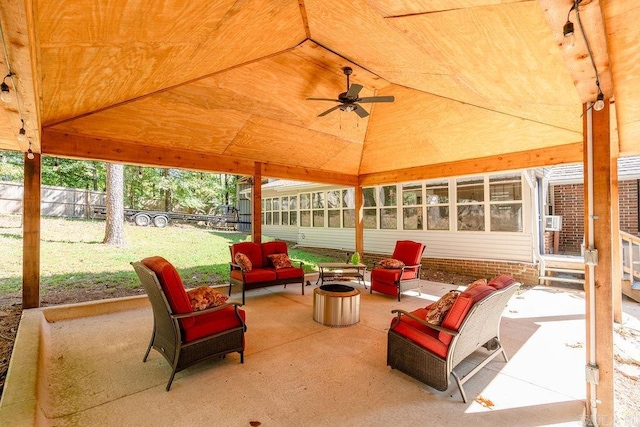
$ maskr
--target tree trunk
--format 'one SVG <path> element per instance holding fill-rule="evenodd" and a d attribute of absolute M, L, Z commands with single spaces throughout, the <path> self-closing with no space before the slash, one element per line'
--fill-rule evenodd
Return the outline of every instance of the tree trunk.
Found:
<path fill-rule="evenodd" d="M 124 166 L 120 164 L 107 163 L 107 174 L 106 217 L 106 226 L 105 237 L 103 241 L 104 244 L 121 246 L 125 246 L 124 233 L 124 205 L 123 201 L 124 195 Z"/>
<path fill-rule="evenodd" d="M 169 212 L 171 209 L 171 190 L 169 189 L 165 189 L 164 192 L 164 211 Z M 163 169 L 163 176 L 165 179 L 165 184 L 167 179 L 168 180 L 169 176 L 169 169 Z"/>

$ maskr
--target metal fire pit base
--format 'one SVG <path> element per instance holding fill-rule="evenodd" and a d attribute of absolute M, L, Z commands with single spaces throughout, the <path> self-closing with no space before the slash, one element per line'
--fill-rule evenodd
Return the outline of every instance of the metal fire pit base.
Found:
<path fill-rule="evenodd" d="M 359 311 L 360 301 L 360 291 L 350 286 L 339 284 L 327 284 L 314 289 L 314 303 L 313 320 L 326 326 L 339 327 L 354 325 L 358 323 L 360 319 Z"/>

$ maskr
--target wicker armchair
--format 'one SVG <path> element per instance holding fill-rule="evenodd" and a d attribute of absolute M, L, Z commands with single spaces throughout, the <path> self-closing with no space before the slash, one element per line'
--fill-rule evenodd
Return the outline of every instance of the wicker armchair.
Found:
<path fill-rule="evenodd" d="M 420 282 L 421 261 L 425 248 L 424 244 L 417 242 L 406 240 L 401 240 L 396 242 L 395 248 L 391 258 L 395 260 L 401 261 L 404 266 L 399 268 L 380 268 L 376 266 L 380 263 L 374 263 L 371 273 L 371 283 L 370 294 L 374 291 L 397 297 L 400 302 L 401 293 L 409 289 L 419 288 Z"/>
<path fill-rule="evenodd" d="M 392 310 L 397 315 L 392 321 L 388 336 L 387 364 L 440 391 L 449 390 L 451 375 L 455 379 L 463 401 L 468 402 L 462 385 L 498 355 L 502 354 L 506 363 L 508 358 L 500 341 L 499 330 L 502 313 L 510 299 L 520 285 L 513 278 L 503 275 L 494 279 L 487 285 L 478 286 L 460 294 L 442 322 L 442 326 L 433 325 L 425 321 L 429 306 L 410 313 L 402 310 Z M 460 362 L 483 346 L 488 353 L 481 363 L 470 372 L 461 378 L 453 370 Z"/>
<path fill-rule="evenodd" d="M 131 263 L 146 291 L 152 307 L 154 319 L 152 336 L 143 360 L 145 363 L 152 347 L 161 353 L 172 367 L 172 372 L 165 390 L 169 391 L 176 373 L 198 362 L 215 357 L 223 357 L 232 352 L 239 352 L 240 362 L 244 362 L 243 354 L 244 350 L 245 314 L 243 310 L 238 309 L 239 303 L 230 303 L 200 311 L 192 311 L 191 305 L 179 275 L 174 266 L 161 257 L 150 257 L 138 262 Z"/>

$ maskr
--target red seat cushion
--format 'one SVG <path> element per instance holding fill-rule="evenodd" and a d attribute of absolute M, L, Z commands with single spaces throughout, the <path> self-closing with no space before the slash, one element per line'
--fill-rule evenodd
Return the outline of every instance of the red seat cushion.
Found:
<path fill-rule="evenodd" d="M 249 272 L 244 272 L 244 283 L 253 283 L 268 282 L 272 282 L 276 280 L 276 269 L 259 268 L 257 269 L 253 269 Z M 242 272 L 239 270 L 232 270 L 230 275 L 234 279 L 241 281 L 243 280 Z"/>
<path fill-rule="evenodd" d="M 238 252 L 242 253 L 248 257 L 251 262 L 253 268 L 260 268 L 269 265 L 263 261 L 262 250 L 261 244 L 252 242 L 242 242 L 231 245 L 231 259 L 235 261 L 235 256 Z"/>
<path fill-rule="evenodd" d="M 371 279 L 373 283 L 373 281 L 391 285 L 395 283 L 400 279 L 401 269 L 391 269 L 377 268 L 372 270 L 371 275 Z M 402 276 L 402 280 L 407 280 L 416 278 L 416 270 L 406 270 Z"/>
<path fill-rule="evenodd" d="M 299 278 L 302 282 L 304 275 L 304 270 L 300 268 L 294 267 L 289 267 L 285 268 L 275 269 L 275 273 L 278 280 L 283 279 L 288 279 Z"/>
<path fill-rule="evenodd" d="M 269 242 L 262 243 L 262 266 L 272 266 L 267 256 L 274 254 L 288 254 L 288 248 L 286 242 L 280 241 L 273 241 Z"/>
<path fill-rule="evenodd" d="M 449 345 L 442 342 L 438 339 L 438 331 L 430 328 L 406 316 L 401 316 L 400 321 L 398 321 L 397 317 L 392 320 L 391 325 L 391 329 L 395 332 L 429 351 L 445 360 Z M 419 309 L 410 313 L 424 320 L 428 311 L 425 309 Z"/>
<path fill-rule="evenodd" d="M 503 289 L 503 288 L 516 282 L 516 279 L 508 275 L 499 275 L 489 281 L 488 285 L 496 289 L 497 290 Z"/>
<path fill-rule="evenodd" d="M 218 311 L 193 318 L 193 325 L 187 328 L 183 326 L 183 341 L 186 343 L 230 329 L 243 325 L 237 317 L 233 306 L 228 306 Z M 246 318 L 244 310 L 239 309 L 238 311 L 244 323 Z"/>
<path fill-rule="evenodd" d="M 474 304 L 497 290 L 487 285 L 479 285 L 463 292 L 457 297 L 453 305 L 444 318 L 441 325 L 442 327 L 456 331 L 458 330 L 469 311 Z M 439 340 L 448 345 L 452 341 L 452 336 L 444 332 L 439 332 Z"/>
<path fill-rule="evenodd" d="M 155 273 L 171 308 L 174 314 L 181 314 L 193 312 L 189 296 L 186 292 L 180 276 L 174 266 L 162 257 L 158 256 L 145 258 L 140 262 Z M 182 327 L 187 327 L 192 326 L 194 320 L 190 319 L 180 319 Z"/>

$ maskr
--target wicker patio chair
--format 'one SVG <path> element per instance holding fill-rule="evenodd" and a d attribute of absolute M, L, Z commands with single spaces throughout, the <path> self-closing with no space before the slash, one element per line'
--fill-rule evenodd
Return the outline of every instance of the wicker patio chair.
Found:
<path fill-rule="evenodd" d="M 150 257 L 138 262 L 131 263 L 146 291 L 152 307 L 154 322 L 151 340 L 143 359 L 145 363 L 152 348 L 160 352 L 172 367 L 172 372 L 165 390 L 169 391 L 176 373 L 198 362 L 215 357 L 223 357 L 232 352 L 239 352 L 240 362 L 244 362 L 243 354 L 244 350 L 245 314 L 243 310 L 238 309 L 239 303 L 230 303 L 200 311 L 192 311 L 191 305 L 179 275 L 172 264 L 160 257 Z"/>
<path fill-rule="evenodd" d="M 455 380 L 463 401 L 468 402 L 462 385 L 497 356 L 502 354 L 506 363 L 508 358 L 500 340 L 499 330 L 502 313 L 509 300 L 518 288 L 520 284 L 508 276 L 499 276 L 486 285 L 478 286 L 460 294 L 442 322 L 442 327 L 428 323 L 425 319 L 429 306 L 410 313 L 402 310 L 392 310 L 397 316 L 393 319 L 388 334 L 387 364 L 440 391 L 449 390 L 452 375 Z M 482 362 L 466 375 L 459 377 L 453 370 L 456 366 L 481 347 L 485 347 Z"/>

